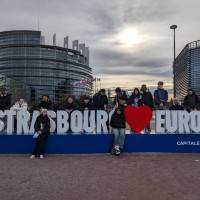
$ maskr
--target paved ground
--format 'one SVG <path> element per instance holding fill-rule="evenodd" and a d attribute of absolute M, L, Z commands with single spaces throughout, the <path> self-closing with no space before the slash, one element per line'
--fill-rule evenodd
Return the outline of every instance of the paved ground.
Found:
<path fill-rule="evenodd" d="M 119 200 L 180 200 L 200 200 L 200 154 L 125 154 L 119 157 L 114 157 L 105 155 L 50 155 L 43 160 L 31 160 L 25 155 L 0 155 L 0 200 L 80 200 L 110 200 L 114 199 Z"/>

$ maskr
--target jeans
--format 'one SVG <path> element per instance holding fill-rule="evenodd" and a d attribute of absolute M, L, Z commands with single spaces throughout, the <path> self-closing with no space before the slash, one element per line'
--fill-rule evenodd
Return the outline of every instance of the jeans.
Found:
<path fill-rule="evenodd" d="M 114 135 L 114 146 L 119 145 L 119 146 L 122 150 L 124 146 L 125 136 L 125 128 L 112 128 L 112 132 Z"/>

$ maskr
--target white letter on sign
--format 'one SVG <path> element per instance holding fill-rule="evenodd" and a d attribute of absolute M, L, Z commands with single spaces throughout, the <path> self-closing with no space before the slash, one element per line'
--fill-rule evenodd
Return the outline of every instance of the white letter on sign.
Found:
<path fill-rule="evenodd" d="M 57 112 L 57 134 L 62 134 L 67 132 L 69 128 L 68 117 L 69 119 L 69 115 L 66 111 L 62 111 L 60 110 L 58 111 Z"/>
<path fill-rule="evenodd" d="M 83 129 L 88 133 L 92 133 L 94 131 L 95 127 L 95 112 L 94 110 L 92 111 L 84 111 L 83 125 Z"/>
<path fill-rule="evenodd" d="M 176 132 L 178 128 L 177 122 L 178 114 L 177 116 L 177 111 L 168 111 L 167 109 L 166 114 L 166 126 L 167 132 L 172 133 Z"/>
<path fill-rule="evenodd" d="M 0 132 L 2 132 L 4 130 L 5 126 L 4 122 L 1 120 L 0 121 Z M 5 116 L 4 112 L 1 110 L 0 111 L 0 119 L 4 118 Z"/>
<path fill-rule="evenodd" d="M 162 118 L 162 116 L 165 116 L 165 111 L 163 110 L 158 110 L 155 112 L 156 118 L 156 132 L 159 133 L 165 133 L 165 119 Z"/>
<path fill-rule="evenodd" d="M 7 134 L 12 134 L 14 131 L 14 122 L 13 118 L 14 120 L 14 115 L 16 115 L 16 111 L 10 110 L 5 110 L 4 112 L 6 116 L 7 114 Z"/>
<path fill-rule="evenodd" d="M 102 110 L 97 110 L 97 133 L 102 133 L 100 132 L 107 133 L 108 133 L 108 130 L 106 122 L 108 121 L 108 113 L 106 111 Z"/>
<path fill-rule="evenodd" d="M 29 133 L 29 130 L 28 123 L 30 119 L 30 114 L 29 112 L 25 110 L 20 110 L 22 111 L 18 111 L 17 114 L 17 134 L 22 134 L 23 132 L 27 134 Z"/>
<path fill-rule="evenodd" d="M 50 120 L 50 133 L 56 132 L 55 131 L 56 127 L 56 123 L 55 122 L 52 118 L 56 118 L 56 113 L 53 111 L 49 110 L 48 112 L 48 116 Z"/>
<path fill-rule="evenodd" d="M 194 131 L 196 133 L 200 133 L 200 112 L 198 111 L 193 111 L 190 113 L 191 127 L 192 131 Z"/>
<path fill-rule="evenodd" d="M 179 111 L 178 114 L 178 127 L 179 133 L 185 133 L 183 132 L 190 133 L 189 123 L 190 119 L 190 116 L 188 112 L 186 111 Z"/>
<path fill-rule="evenodd" d="M 75 112 L 74 110 L 71 114 L 71 128 L 72 132 L 79 133 L 82 131 L 83 127 L 83 117 L 81 112 L 77 110 Z"/>

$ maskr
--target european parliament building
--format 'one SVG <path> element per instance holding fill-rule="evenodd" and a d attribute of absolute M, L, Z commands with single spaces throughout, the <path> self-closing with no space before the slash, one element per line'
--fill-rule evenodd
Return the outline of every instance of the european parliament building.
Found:
<path fill-rule="evenodd" d="M 200 41 L 195 41 L 186 45 L 185 47 L 177 57 L 175 60 L 174 67 L 174 72 L 175 90 L 175 94 L 181 101 L 186 96 L 187 92 L 188 89 L 191 88 L 195 91 L 198 96 L 200 97 Z"/>
<path fill-rule="evenodd" d="M 20 30 L 8 31 L 0 32 L 0 86 L 4 86 L 12 93 L 15 100 L 22 95 L 29 102 L 38 102 L 42 95 L 48 95 L 52 101 L 57 101 L 67 94 L 77 96 L 84 94 L 91 94 L 92 90 L 92 70 L 89 64 L 89 48 L 85 46 L 85 44 L 79 44 L 78 40 L 73 41 L 71 49 L 68 45 L 68 37 L 64 37 L 64 45 L 61 47 L 56 45 L 56 34 L 53 35 L 53 45 L 45 45 L 45 36 L 42 36 L 40 31 Z"/>

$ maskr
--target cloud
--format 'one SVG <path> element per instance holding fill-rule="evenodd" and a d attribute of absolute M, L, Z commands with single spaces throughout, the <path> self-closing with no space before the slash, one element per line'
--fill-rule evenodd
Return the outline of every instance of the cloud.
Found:
<path fill-rule="evenodd" d="M 37 29 L 39 20 L 40 28 L 48 43 L 52 44 L 52 34 L 56 32 L 59 46 L 63 44 L 63 37 L 69 35 L 71 40 L 79 39 L 81 42 L 85 42 L 90 47 L 91 57 L 91 65 L 95 74 L 100 75 L 116 75 L 121 76 L 133 74 L 137 75 L 141 75 L 141 80 L 145 80 L 148 75 L 151 81 L 153 76 L 165 79 L 172 80 L 172 76 L 173 40 L 173 35 L 169 27 L 172 23 L 178 23 L 177 36 L 177 52 L 180 52 L 186 43 L 199 39 L 200 31 L 198 21 L 200 14 L 199 9 L 200 5 L 200 1 L 196 0 L 186 1 L 188 0 L 170 0 L 166 1 L 156 0 L 115 0 L 111 1 L 103 0 L 58 0 L 28 0 L 1 0 L 0 14 L 1 22 L 0 27 L 1 31 L 16 29 Z M 148 40 L 144 40 L 142 43 L 125 48 L 120 43 L 115 37 L 127 27 L 135 29 L 142 35 L 148 36 Z"/>

